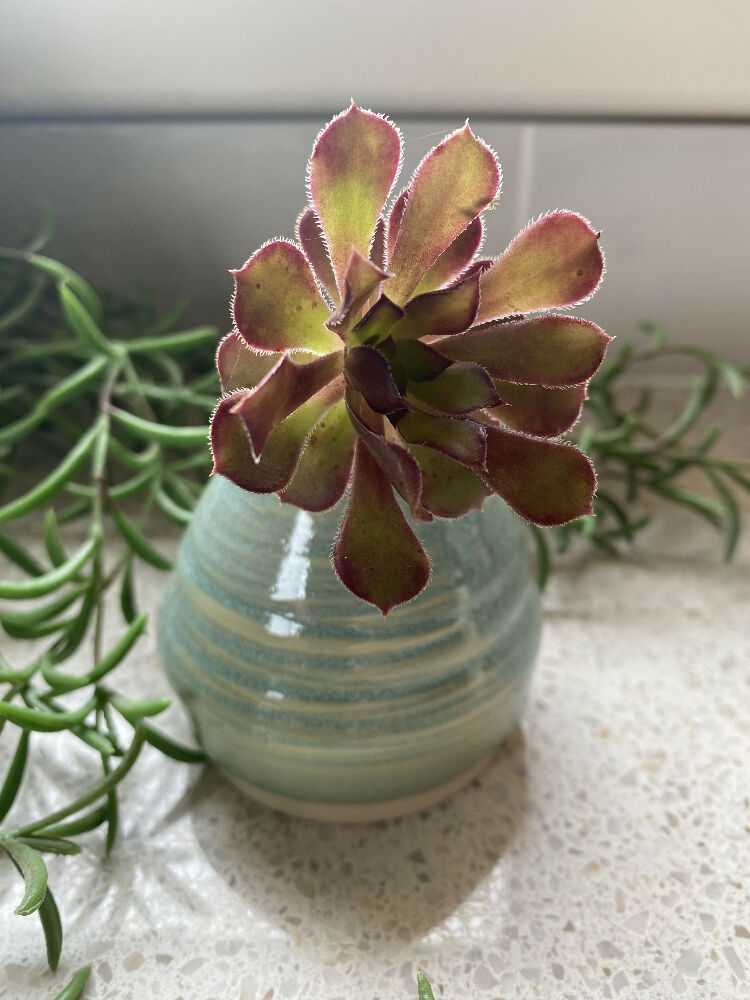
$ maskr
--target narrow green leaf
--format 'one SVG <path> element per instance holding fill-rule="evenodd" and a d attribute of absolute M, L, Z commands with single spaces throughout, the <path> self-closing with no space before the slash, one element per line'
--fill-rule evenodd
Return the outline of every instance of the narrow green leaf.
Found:
<path fill-rule="evenodd" d="M 75 576 L 91 557 L 98 545 L 98 539 L 91 538 L 68 560 L 60 566 L 49 572 L 30 580 L 14 582 L 8 581 L 0 581 L 0 598 L 19 600 L 35 597 L 43 596 L 57 589 Z"/>
<path fill-rule="evenodd" d="M 70 981 L 57 996 L 54 1000 L 80 1000 L 91 973 L 91 966 L 87 965 L 76 972 Z"/>
<path fill-rule="evenodd" d="M 32 576 L 39 576 L 43 575 L 45 571 L 35 557 L 26 551 L 24 547 L 4 532 L 0 530 L 0 552 L 4 555 L 20 568 Z"/>
<path fill-rule="evenodd" d="M 54 732 L 68 729 L 81 723 L 96 708 L 96 700 L 92 699 L 79 709 L 68 711 L 55 712 L 21 706 L 0 701 L 0 718 L 6 718 L 12 723 L 33 730 L 43 732 Z"/>
<path fill-rule="evenodd" d="M 0 622 L 6 634 L 12 638 L 29 640 L 36 639 L 64 631 L 72 624 L 73 619 L 61 619 L 30 625 L 20 625 L 5 616 L 0 616 Z"/>
<path fill-rule="evenodd" d="M 708 467 L 705 471 L 722 503 L 724 508 L 725 530 L 726 538 L 724 556 L 726 561 L 730 561 L 735 553 L 741 530 L 741 514 L 736 499 L 717 473 Z"/>
<path fill-rule="evenodd" d="M 91 286 L 72 269 L 50 258 L 33 253 L 29 253 L 27 257 L 28 262 L 43 272 L 49 275 L 59 283 L 67 284 L 84 304 L 91 315 L 97 322 L 101 319 L 102 313 L 101 302 Z"/>
<path fill-rule="evenodd" d="M 47 868 L 40 854 L 34 849 L 23 843 L 14 837 L 2 837 L 0 841 L 0 848 L 4 849 L 22 875 L 25 885 L 24 897 L 14 911 L 16 915 L 26 916 L 36 912 L 43 902 L 47 888 Z"/>
<path fill-rule="evenodd" d="M 548 581 L 551 567 L 551 559 L 548 541 L 544 532 L 540 527 L 530 522 L 526 522 L 535 544 L 537 568 L 537 583 L 540 590 L 544 590 Z"/>
<path fill-rule="evenodd" d="M 61 855 L 74 855 L 81 853 L 81 848 L 71 841 L 60 838 L 54 838 L 38 836 L 32 836 L 28 837 L 20 837 L 18 841 L 39 852 Z"/>
<path fill-rule="evenodd" d="M 137 615 L 137 608 L 135 602 L 135 598 L 133 584 L 133 554 L 129 553 L 124 567 L 120 590 L 120 607 L 125 620 L 129 625 L 133 622 Z"/>
<path fill-rule="evenodd" d="M 42 666 L 42 672 L 46 682 L 56 691 L 72 691 L 98 682 L 124 659 L 132 647 L 144 631 L 148 618 L 148 614 L 142 613 L 131 624 L 126 632 L 92 670 L 81 676 L 68 675 L 46 664 Z"/>
<path fill-rule="evenodd" d="M 73 620 L 65 633 L 50 650 L 53 662 L 58 663 L 70 657 L 79 647 L 85 638 L 97 598 L 97 588 L 91 583 L 86 592 L 77 616 Z"/>
<path fill-rule="evenodd" d="M 43 526 L 43 534 L 46 551 L 54 568 L 62 565 L 67 561 L 68 557 L 65 551 L 59 531 L 59 528 L 54 509 L 50 507 L 45 516 Z"/>
<path fill-rule="evenodd" d="M 421 969 L 419 969 L 417 974 L 418 994 L 418 1000 L 434 1000 L 434 995 L 430 984 L 427 978 Z"/>
<path fill-rule="evenodd" d="M 0 508 L 0 524 L 35 510 L 56 495 L 76 474 L 95 445 L 103 429 L 103 423 L 100 418 L 81 438 L 60 464 L 29 492 Z"/>
<path fill-rule="evenodd" d="M 675 486 L 649 484 L 651 490 L 657 494 L 690 510 L 707 520 L 713 526 L 721 530 L 724 511 L 722 504 L 699 493 Z"/>
<path fill-rule="evenodd" d="M 0 316 L 0 333 L 4 333 L 20 323 L 32 312 L 40 300 L 45 284 L 44 278 L 40 275 L 35 275 L 26 293 L 20 301 Z"/>
<path fill-rule="evenodd" d="M 48 887 L 45 897 L 38 911 L 45 937 L 48 963 L 53 972 L 57 969 L 61 953 L 63 940 L 63 932 L 59 912 L 51 889 Z"/>
<path fill-rule="evenodd" d="M 216 343 L 218 336 L 218 329 L 209 325 L 196 328 L 159 336 L 146 336 L 127 341 L 125 345 L 129 354 L 150 353 L 155 351 L 180 352 L 208 343 Z"/>
<path fill-rule="evenodd" d="M 144 731 L 146 741 L 166 756 L 178 761 L 188 763 L 203 763 L 207 760 L 203 751 L 183 746 L 146 724 Z"/>
<path fill-rule="evenodd" d="M 109 342 L 99 327 L 96 321 L 78 296 L 71 288 L 68 283 L 64 283 L 59 286 L 59 297 L 62 310 L 66 320 L 71 329 L 80 339 L 83 343 L 97 354 L 112 358 L 117 357 L 118 353 L 114 345 Z"/>
<path fill-rule="evenodd" d="M 104 796 L 121 781 L 134 765 L 145 740 L 145 732 L 143 723 L 139 723 L 135 729 L 130 746 L 115 769 L 86 792 L 71 803 L 47 816 L 41 819 L 28 824 L 16 831 L 16 835 L 27 836 L 45 827 L 49 832 L 50 827 L 84 809 L 100 798 Z"/>
<path fill-rule="evenodd" d="M 110 703 L 131 725 L 135 726 L 141 719 L 159 714 L 166 710 L 171 704 L 171 699 L 165 697 L 134 701 L 116 695 L 111 698 Z"/>
<path fill-rule="evenodd" d="M 12 760 L 0 791 L 0 821 L 5 818 L 14 802 L 22 781 L 28 754 L 28 747 L 30 735 L 28 730 L 23 728 Z"/>
<path fill-rule="evenodd" d="M 160 485 L 155 492 L 155 498 L 157 503 L 164 513 L 178 524 L 183 525 L 189 524 L 192 518 L 192 511 L 184 508 L 178 504 L 166 493 L 164 489 Z"/>
<path fill-rule="evenodd" d="M 173 564 L 154 548 L 145 536 L 125 514 L 120 511 L 112 511 L 112 517 L 120 534 L 136 555 L 158 569 L 169 571 Z"/>
<path fill-rule="evenodd" d="M 112 407 L 111 412 L 115 419 L 139 437 L 170 447 L 179 448 L 196 448 L 202 445 L 208 447 L 208 426 L 175 427 L 158 423 L 138 417 L 120 409 Z"/>
<path fill-rule="evenodd" d="M 109 806 L 105 803 L 77 819 L 53 826 L 43 827 L 38 830 L 40 836 L 51 838 L 68 837 L 91 831 L 99 826 L 107 819 Z"/>

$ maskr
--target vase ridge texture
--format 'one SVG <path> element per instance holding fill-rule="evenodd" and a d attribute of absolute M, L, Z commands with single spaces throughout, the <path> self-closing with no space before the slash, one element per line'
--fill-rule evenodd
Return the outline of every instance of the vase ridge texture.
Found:
<path fill-rule="evenodd" d="M 393 815 L 426 805 L 450 792 L 476 773 L 517 723 L 524 703 L 540 635 L 540 605 L 520 522 L 502 502 L 492 497 L 483 509 L 456 521 L 438 521 L 418 528 L 433 563 L 430 584 L 413 602 L 393 609 L 386 618 L 343 588 L 330 567 L 330 552 L 341 510 L 312 515 L 266 495 L 248 494 L 218 475 L 208 485 L 180 548 L 159 620 L 160 657 L 169 679 L 187 707 L 206 753 L 231 779 L 262 801 L 297 814 L 334 819 L 368 819 Z"/>

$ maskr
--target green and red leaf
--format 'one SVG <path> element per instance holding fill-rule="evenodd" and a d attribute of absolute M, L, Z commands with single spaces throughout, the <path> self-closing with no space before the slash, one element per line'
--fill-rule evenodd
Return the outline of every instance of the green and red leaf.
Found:
<path fill-rule="evenodd" d="M 450 288 L 426 293 L 411 299 L 405 307 L 405 315 L 393 329 L 391 335 L 397 340 L 427 336 L 442 336 L 455 335 L 467 330 L 475 321 L 480 301 L 479 274 L 475 274 L 464 281 Z"/>
<path fill-rule="evenodd" d="M 392 363 L 400 368 L 408 380 L 414 382 L 422 382 L 434 379 L 454 363 L 429 345 L 418 340 L 404 340 L 396 342 L 389 337 L 380 347 Z"/>
<path fill-rule="evenodd" d="M 358 436 L 364 443 L 392 485 L 408 504 L 413 514 L 419 518 L 421 507 L 421 476 L 418 464 L 387 421 L 375 414 L 368 418 L 369 423 L 357 412 L 356 397 L 347 391 L 346 398 L 348 414 Z M 385 437 L 388 432 L 392 437 Z"/>
<path fill-rule="evenodd" d="M 328 329 L 336 332 L 339 337 L 345 338 L 360 318 L 361 310 L 369 297 L 387 276 L 387 272 L 376 266 L 369 258 L 362 255 L 357 249 L 353 247 L 344 275 L 341 303 L 330 315 L 325 322 Z"/>
<path fill-rule="evenodd" d="M 346 377 L 348 384 L 362 395 L 370 407 L 377 413 L 391 413 L 403 408 L 401 396 L 392 376 L 390 367 L 385 357 L 373 347 L 362 346 L 348 349 L 346 359 Z"/>
<path fill-rule="evenodd" d="M 462 274 L 471 264 L 482 243 L 483 237 L 483 226 L 482 219 L 478 216 L 469 225 L 442 253 L 428 271 L 415 290 L 415 294 L 419 295 L 439 289 L 447 285 Z"/>
<path fill-rule="evenodd" d="M 272 431 L 284 420 L 304 403 L 327 385 L 342 372 L 344 364 L 344 349 L 304 364 L 297 364 L 288 354 L 284 354 L 258 385 L 244 396 L 236 410 L 244 422 L 255 457 L 260 456 Z"/>
<path fill-rule="evenodd" d="M 598 369 L 611 338 L 595 324 L 573 317 L 553 315 L 540 318 L 502 323 L 474 329 L 436 342 L 433 346 L 448 357 L 458 361 L 472 361 L 484 367 L 494 378 L 519 383 L 553 386 L 568 386 L 584 383 Z"/>
<path fill-rule="evenodd" d="M 372 307 L 356 325 L 347 339 L 353 344 L 377 343 L 387 337 L 391 329 L 404 315 L 403 310 L 390 301 L 385 295 L 381 295 Z"/>
<path fill-rule="evenodd" d="M 409 191 L 406 187 L 399 195 L 394 202 L 388 217 L 386 240 L 386 256 L 385 261 L 387 267 L 392 257 L 406 205 Z"/>
<path fill-rule="evenodd" d="M 339 296 L 332 264 L 319 219 L 313 209 L 307 208 L 299 217 L 297 223 L 297 234 L 300 244 L 309 263 L 318 281 L 328 294 L 334 303 L 338 303 Z"/>
<path fill-rule="evenodd" d="M 456 363 L 445 369 L 440 375 L 429 381 L 410 383 L 405 398 L 409 404 L 419 409 L 438 415 L 453 415 L 466 413 L 486 407 L 498 406 L 500 400 L 492 380 L 486 371 L 478 365 L 470 363 Z"/>
<path fill-rule="evenodd" d="M 492 409 L 490 413 L 512 429 L 542 437 L 557 437 L 572 427 L 579 418 L 586 395 L 586 384 L 560 388 L 534 385 L 524 385 L 496 380 L 494 385 L 505 405 Z"/>
<path fill-rule="evenodd" d="M 584 301 L 594 293 L 602 278 L 604 263 L 597 233 L 582 216 L 570 212 L 554 212 L 529 225 L 511 244 L 507 250 L 481 278 L 481 301 L 478 322 L 483 322 L 509 315 L 571 305 Z"/>
<path fill-rule="evenodd" d="M 464 465 L 480 468 L 484 467 L 486 456 L 486 432 L 482 425 L 470 419 L 454 419 L 436 416 L 415 410 L 407 412 L 398 422 L 396 426 L 400 434 L 408 444 L 428 447 L 440 452 Z"/>
<path fill-rule="evenodd" d="M 309 182 L 311 198 L 324 232 L 339 290 L 344 298 L 344 276 L 353 247 L 364 257 L 369 255 L 371 239 L 378 219 L 400 168 L 401 144 L 399 131 L 383 117 L 359 108 L 352 102 L 351 107 L 333 119 L 316 140 L 309 166 Z"/>
<path fill-rule="evenodd" d="M 279 493 L 280 500 L 312 512 L 321 512 L 334 506 L 341 498 L 349 481 L 355 445 L 355 432 L 347 413 L 344 401 L 340 400 L 331 408 L 314 428 L 307 441 L 296 469 L 287 487 Z"/>
<path fill-rule="evenodd" d="M 431 513 L 438 517 L 447 518 L 455 518 L 460 517 L 472 510 L 481 510 L 484 501 L 491 491 L 475 472 L 444 454 L 430 448 L 411 445 L 410 450 L 418 462 L 422 473 L 422 504 Z"/>
<path fill-rule="evenodd" d="M 520 516 L 533 523 L 545 526 L 564 524 L 581 516 L 592 513 L 592 500 L 596 485 L 596 477 L 590 462 L 583 453 L 571 445 L 528 437 L 518 433 L 487 426 L 487 482 Z"/>
<path fill-rule="evenodd" d="M 352 593 L 379 608 L 384 615 L 393 607 L 412 599 L 423 589 L 429 578 L 429 563 L 422 547 L 406 520 L 393 494 L 390 483 L 362 440 L 357 443 L 352 487 L 348 505 L 333 550 L 333 563 L 340 580 Z"/>
<path fill-rule="evenodd" d="M 387 283 L 386 292 L 398 305 L 405 303 L 428 271 L 440 256 L 496 196 L 500 186 L 500 169 L 490 148 L 474 136 L 467 122 L 464 127 L 450 135 L 427 155 L 418 168 L 408 188 L 408 195 L 389 264 L 394 275 Z"/>
<path fill-rule="evenodd" d="M 233 302 L 233 311 L 237 329 L 249 346 L 264 351 L 307 350 L 323 355 L 341 346 L 336 337 L 325 326 L 329 310 L 319 291 L 309 264 L 301 250 L 292 243 L 282 240 L 276 240 L 267 244 L 255 253 L 240 270 L 231 272 L 235 277 L 236 290 Z"/>
<path fill-rule="evenodd" d="M 213 474 L 221 474 L 242 488 L 255 493 L 277 492 L 287 486 L 298 464 L 306 439 L 320 419 L 341 397 L 342 388 L 334 383 L 323 389 L 287 418 L 272 431 L 259 461 L 255 460 L 249 435 L 238 410 L 247 394 L 243 390 L 221 400 L 213 416 L 211 427 L 211 445 L 214 461 Z"/>
<path fill-rule="evenodd" d="M 381 215 L 377 221 L 372 240 L 369 256 L 372 262 L 378 267 L 384 269 L 385 265 L 386 241 L 386 223 Z"/>
<path fill-rule="evenodd" d="M 278 361 L 278 353 L 261 353 L 250 348 L 238 333 L 232 331 L 222 339 L 217 350 L 216 361 L 223 393 L 232 393 L 239 389 L 250 389 L 257 385 Z M 310 360 L 316 356 L 309 354 Z"/>

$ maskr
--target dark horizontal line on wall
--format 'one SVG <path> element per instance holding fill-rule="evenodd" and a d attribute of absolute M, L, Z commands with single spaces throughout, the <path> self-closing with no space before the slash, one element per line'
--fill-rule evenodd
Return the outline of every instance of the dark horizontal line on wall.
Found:
<path fill-rule="evenodd" d="M 335 110 L 330 107 L 316 110 L 208 110 L 112 111 L 95 113 L 78 111 L 52 113 L 40 111 L 23 113 L 0 110 L 0 125 L 141 125 L 227 123 L 275 123 L 318 122 L 328 119 Z M 516 111 L 510 112 L 469 109 L 468 118 L 501 124 L 637 125 L 648 126 L 750 126 L 750 114 L 694 114 L 609 112 L 605 113 Z M 421 110 L 391 108 L 387 112 L 392 119 L 402 121 L 442 121 L 467 118 L 467 109 Z"/>

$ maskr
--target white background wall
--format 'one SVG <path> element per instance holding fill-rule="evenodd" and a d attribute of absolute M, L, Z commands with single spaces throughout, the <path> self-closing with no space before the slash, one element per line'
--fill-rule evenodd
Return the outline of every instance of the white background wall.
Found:
<path fill-rule="evenodd" d="M 750 114 L 747 55 L 750 38 L 750 4 L 743 0 L 504 0 L 203 0 L 2 0 L 2 29 L 0 33 L 0 110 L 10 111 L 251 109 L 255 111 L 317 109 L 341 106 L 351 97 L 395 111 L 661 113 Z"/>
<path fill-rule="evenodd" d="M 475 129 L 496 148 L 505 168 L 504 199 L 490 218 L 487 251 L 499 252 L 529 218 L 554 207 L 579 210 L 601 229 L 609 267 L 605 286 L 581 312 L 627 340 L 644 318 L 662 322 L 676 338 L 712 345 L 749 364 L 750 143 L 750 3 L 740 2 L 557 0 L 380 1 L 376 6 L 352 0 L 188 3 L 175 1 L 0 0 L 0 242 L 14 244 L 49 204 L 58 218 L 52 250 L 99 282 L 125 288 L 141 279 L 158 286 L 164 298 L 191 297 L 194 317 L 225 323 L 230 285 L 226 272 L 272 235 L 289 234 L 304 198 L 304 169 L 313 139 L 323 122 L 355 96 L 361 103 L 389 113 L 404 126 L 408 142 L 406 176 L 429 147 L 470 112 Z"/>

